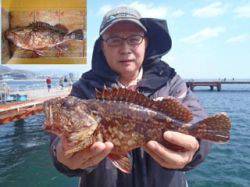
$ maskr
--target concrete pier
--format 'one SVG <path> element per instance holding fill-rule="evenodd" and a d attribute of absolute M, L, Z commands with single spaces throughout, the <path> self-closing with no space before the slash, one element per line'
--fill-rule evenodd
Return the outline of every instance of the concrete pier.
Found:
<path fill-rule="evenodd" d="M 27 101 L 21 101 L 9 102 L 0 104 L 0 125 L 6 124 L 12 122 L 22 120 L 28 117 L 29 116 L 37 114 L 41 112 L 43 112 L 43 103 L 48 100 L 57 97 L 65 97 L 69 95 L 71 88 L 72 87 L 70 87 L 62 89 L 58 88 L 51 89 L 48 93 L 48 90 L 46 89 L 32 90 L 22 91 L 15 93 L 10 93 L 13 94 L 27 95 L 28 99 Z"/>
<path fill-rule="evenodd" d="M 188 87 L 192 90 L 194 90 L 195 87 L 202 86 L 206 86 L 210 87 L 210 90 L 213 91 L 215 86 L 217 90 L 217 91 L 221 91 L 222 87 L 222 84 L 250 84 L 250 82 L 248 81 L 187 81 L 186 83 L 187 87 Z"/>

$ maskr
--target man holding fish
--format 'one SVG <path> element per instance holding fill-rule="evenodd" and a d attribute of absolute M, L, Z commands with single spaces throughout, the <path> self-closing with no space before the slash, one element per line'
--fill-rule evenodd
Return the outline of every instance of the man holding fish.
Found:
<path fill-rule="evenodd" d="M 165 19 L 141 18 L 140 14 L 135 10 L 125 6 L 123 7 L 118 7 L 106 13 L 100 27 L 100 36 L 97 40 L 94 47 L 92 62 L 92 69 L 88 72 L 84 73 L 79 81 L 73 85 L 71 95 L 83 99 L 91 99 L 95 98 L 96 92 L 106 87 L 124 88 L 137 91 L 149 98 L 153 100 L 159 100 L 171 96 L 178 100 L 191 111 L 193 118 L 189 124 L 193 124 L 206 118 L 206 114 L 196 98 L 187 87 L 185 83 L 175 71 L 166 63 L 160 60 L 170 49 L 172 44 Z M 181 187 L 187 186 L 187 182 L 185 177 L 184 172 L 192 169 L 204 160 L 210 149 L 210 143 L 190 135 L 181 132 L 165 131 L 162 135 L 165 141 L 172 145 L 183 148 L 181 150 L 171 149 L 171 146 L 166 146 L 165 142 L 159 142 L 154 140 L 150 140 L 141 147 L 133 150 L 128 155 L 130 160 L 132 160 L 131 171 L 127 171 L 125 161 L 113 156 L 111 160 L 107 158 L 114 148 L 115 141 L 94 142 L 90 147 L 69 155 L 65 155 L 65 151 L 60 138 L 53 136 L 51 143 L 51 151 L 55 167 L 61 172 L 69 176 L 77 176 L 81 177 L 80 186 L 102 186 L 106 187 L 111 186 L 168 186 Z M 127 138 L 128 146 L 133 139 Z M 189 123 L 185 124 L 188 128 Z M 180 118 L 184 117 L 179 114 Z M 178 118 L 178 110 L 176 114 Z"/>

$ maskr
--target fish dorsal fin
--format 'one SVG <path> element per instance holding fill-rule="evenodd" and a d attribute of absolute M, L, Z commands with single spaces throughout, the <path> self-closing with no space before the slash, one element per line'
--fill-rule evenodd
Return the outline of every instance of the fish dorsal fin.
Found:
<path fill-rule="evenodd" d="M 66 34 L 70 31 L 68 29 L 65 25 L 59 24 L 57 24 L 53 27 L 59 30 L 57 31 L 61 31 L 59 32 Z"/>
<path fill-rule="evenodd" d="M 168 96 L 170 97 L 165 98 L 161 101 L 155 101 L 158 102 L 158 107 L 161 112 L 166 113 L 170 116 L 176 119 L 187 123 L 191 121 L 193 118 L 193 116 L 189 109 L 180 103 L 176 98 L 172 97 Z"/>
<path fill-rule="evenodd" d="M 101 91 L 96 90 L 96 98 L 101 100 L 118 101 L 122 101 L 140 105 L 146 107 L 148 107 L 151 100 L 147 97 L 140 93 L 136 91 L 130 90 L 123 88 L 113 88 L 109 89 L 105 87 L 103 87 L 105 88 Z"/>
<path fill-rule="evenodd" d="M 176 99 L 173 97 L 168 97 L 164 99 L 161 101 L 156 101 L 152 100 L 140 93 L 136 91 L 130 90 L 123 88 L 117 88 L 107 89 L 106 87 L 101 91 L 96 90 L 96 98 L 101 100 L 120 101 L 128 102 L 152 109 L 164 113 L 170 117 L 184 122 L 188 122 L 192 120 L 192 113 Z"/>
<path fill-rule="evenodd" d="M 108 156 L 109 160 L 110 159 L 114 166 L 120 170 L 125 173 L 131 173 L 132 169 L 132 160 L 130 156 L 128 155 L 130 154 L 124 155 L 126 156 L 121 155 L 117 155 L 111 154 L 109 155 Z"/>
<path fill-rule="evenodd" d="M 56 32 L 58 32 L 62 34 L 66 34 L 68 33 L 68 29 L 63 25 L 62 24 L 58 24 L 54 26 L 50 25 L 50 24 L 45 22 L 37 21 L 38 22 L 34 22 L 28 25 L 29 28 L 30 26 L 33 30 L 44 29 L 50 29 Z"/>
<path fill-rule="evenodd" d="M 28 27 L 37 28 L 52 28 L 53 26 L 45 22 L 37 21 L 38 22 L 34 22 L 28 25 Z"/>

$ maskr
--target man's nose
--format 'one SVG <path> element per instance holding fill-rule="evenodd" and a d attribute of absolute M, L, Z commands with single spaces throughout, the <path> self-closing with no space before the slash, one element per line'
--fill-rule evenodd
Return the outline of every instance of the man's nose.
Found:
<path fill-rule="evenodd" d="M 120 47 L 120 51 L 122 54 L 126 54 L 131 53 L 131 47 L 127 42 L 126 40 L 123 40 L 121 46 Z"/>

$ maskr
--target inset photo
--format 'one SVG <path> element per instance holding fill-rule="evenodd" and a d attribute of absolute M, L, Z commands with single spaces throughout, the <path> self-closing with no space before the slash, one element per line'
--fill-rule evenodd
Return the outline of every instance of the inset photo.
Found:
<path fill-rule="evenodd" d="M 2 20 L 2 47 L 1 51 L 2 57 L 2 64 L 86 64 L 86 0 L 38 0 L 34 1 L 30 0 L 2 0 L 2 8 L 1 12 Z"/>

